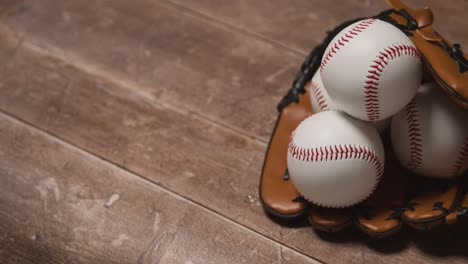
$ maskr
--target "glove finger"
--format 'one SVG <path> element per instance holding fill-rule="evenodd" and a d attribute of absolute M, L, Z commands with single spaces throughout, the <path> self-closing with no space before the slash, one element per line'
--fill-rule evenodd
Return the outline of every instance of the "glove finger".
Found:
<path fill-rule="evenodd" d="M 329 232 L 335 232 L 343 229 L 352 225 L 352 208 L 328 208 L 320 207 L 315 205 L 311 205 L 309 212 L 309 221 L 313 227 L 319 230 Z"/>
<path fill-rule="evenodd" d="M 465 219 L 465 221 L 468 217 L 468 194 L 465 194 L 461 204 L 460 205 L 457 209 L 447 215 L 445 221 L 448 224 L 454 224 L 460 221 L 462 220 L 460 219 Z"/>
<path fill-rule="evenodd" d="M 378 188 L 372 196 L 360 206 L 356 208 L 356 215 L 355 224 L 358 229 L 371 236 L 376 237 L 386 237 L 398 232 L 401 230 L 402 224 L 400 217 L 400 208 L 405 204 L 405 200 L 408 189 L 408 172 L 403 168 L 395 157 L 393 152 L 388 145 L 388 140 L 384 136 L 384 142 L 387 146 L 385 169 L 384 173 Z"/>
<path fill-rule="evenodd" d="M 287 166 L 286 159 L 289 140 L 292 132 L 301 121 L 312 114 L 310 99 L 310 95 L 306 93 L 299 95 L 299 103 L 291 103 L 282 109 L 277 121 L 274 131 L 270 140 L 265 159 L 260 182 L 259 197 L 266 212 L 275 219 L 282 221 L 294 221 L 301 218 L 305 218 L 307 214 L 307 210 L 306 203 L 300 199 L 296 199 L 301 195 L 293 185 L 287 174 Z"/>
<path fill-rule="evenodd" d="M 430 179 L 414 176 L 411 180 L 412 190 L 418 190 L 413 195 L 409 202 L 403 210 L 402 217 L 404 222 L 413 228 L 420 230 L 429 230 L 445 222 L 446 216 L 457 209 L 464 195 L 464 194 L 460 178 L 449 181 L 446 180 Z"/>
<path fill-rule="evenodd" d="M 379 208 L 374 210 L 370 209 L 368 213 L 365 214 L 361 213 L 356 217 L 356 227 L 361 231 L 372 237 L 382 238 L 387 237 L 394 234 L 399 232 L 402 227 L 402 223 L 399 216 L 400 215 L 394 216 L 396 211 L 392 208 Z"/>
<path fill-rule="evenodd" d="M 462 198 L 460 200 L 460 204 L 459 204 L 457 209 L 447 215 L 445 220 L 447 224 L 454 224 L 458 222 L 462 219 L 467 219 L 468 217 L 468 175 L 464 175 L 463 192 Z"/>
<path fill-rule="evenodd" d="M 379 17 L 399 27 L 404 27 L 407 32 L 411 33 L 408 36 L 419 50 L 422 56 L 424 64 L 430 69 L 431 74 L 455 102 L 466 108 L 468 107 L 468 90 L 466 85 L 467 81 L 466 74 L 463 74 L 467 71 L 466 58 L 466 54 L 463 53 L 459 45 L 452 45 L 433 29 L 432 24 L 433 19 L 431 11 L 417 11 L 405 7 L 402 9 L 408 13 L 412 18 L 416 19 L 416 26 L 412 27 L 408 27 L 409 23 L 408 19 L 396 12 L 389 15 L 390 19 L 383 17 Z"/>

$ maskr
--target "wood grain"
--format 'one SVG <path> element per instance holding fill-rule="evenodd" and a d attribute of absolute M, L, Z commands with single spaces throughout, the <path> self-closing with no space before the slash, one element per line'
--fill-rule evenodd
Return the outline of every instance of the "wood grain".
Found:
<path fill-rule="evenodd" d="M 20 12 L 10 13 L 3 21 L 30 40 L 63 59 L 81 65 L 89 71 L 129 84 L 127 86 L 174 108 L 187 111 L 232 129 L 240 133 L 266 142 L 273 126 L 275 107 L 281 97 L 285 93 L 306 53 L 324 38 L 325 32 L 345 20 L 361 16 L 370 16 L 388 7 L 384 1 L 344 1 L 337 2 L 300 0 L 290 1 L 249 1 L 243 0 L 218 2 L 213 0 L 189 1 L 168 0 L 164 1 L 138 0 L 130 4 L 125 0 L 76 1 L 40 1 L 26 0 Z M 432 5 L 436 18 L 436 26 L 448 38 L 467 46 L 468 38 L 464 32 L 468 23 L 464 18 L 463 10 L 468 8 L 467 1 L 458 0 L 449 5 L 439 1 L 408 1 L 415 6 Z"/>
<path fill-rule="evenodd" d="M 265 218 L 257 197 L 258 187 L 258 175 L 261 168 L 264 147 L 253 140 L 238 136 L 230 131 L 219 127 L 196 117 L 175 112 L 119 86 L 84 73 L 59 61 L 35 55 L 23 49 L 15 49 L 16 43 L 5 43 L 0 49 L 0 58 L 6 63 L 0 66 L 0 76 L 4 77 L 1 82 L 0 97 L 0 108 L 21 119 L 53 134 L 115 164 L 145 177 L 192 200 L 202 203 L 216 211 L 242 219 L 249 211 L 249 217 L 253 217 L 259 226 L 278 231 L 278 227 Z"/>
<path fill-rule="evenodd" d="M 3 19 L 18 35 L 23 36 L 62 59 L 81 65 L 89 71 L 111 79 L 125 83 L 134 90 L 180 111 L 190 112 L 211 121 L 230 128 L 240 133 L 266 142 L 274 123 L 275 107 L 290 85 L 303 58 L 288 51 L 276 49 L 275 45 L 242 34 L 193 15 L 189 12 L 180 12 L 179 8 L 151 0 L 140 0 L 129 2 L 125 0 L 69 1 L 44 0 L 40 2 L 36 1 L 26 1 L 22 10 Z"/>
<path fill-rule="evenodd" d="M 306 54 L 325 37 L 325 32 L 335 27 L 346 20 L 374 15 L 390 7 L 384 0 L 362 0 L 344 1 L 334 0 L 330 1 L 312 0 L 295 0 L 291 1 L 277 0 L 266 1 L 258 0 L 239 0 L 235 1 L 201 0 L 164 0 L 182 8 L 191 10 L 195 14 L 213 19 L 248 33 L 277 43 L 284 47 Z M 460 0 L 447 2 L 435 0 L 402 0 L 413 8 L 420 8 L 428 6 L 433 10 L 435 18 L 434 26 L 445 38 L 461 44 L 468 49 L 468 36 L 466 32 L 468 22 L 465 18 L 465 13 L 468 8 L 468 1 Z"/>
<path fill-rule="evenodd" d="M 316 262 L 238 225 L 232 223 L 201 207 L 84 152 L 10 118 L 0 113 L 0 263 L 13 263 L 171 263 L 310 263 Z M 110 198 L 117 195 L 112 204 L 107 206 Z"/>
<path fill-rule="evenodd" d="M 315 233 L 310 227 L 294 228 L 281 227 L 270 220 L 264 215 L 257 197 L 258 175 L 266 146 L 193 115 L 176 112 L 126 88 L 84 72 L 62 62 L 37 53 L 40 49 L 25 41 L 20 49 L 15 49 L 17 40 L 6 41 L 0 41 L 0 57 L 4 63 L 0 67 L 1 84 L 0 95 L 0 109 L 16 117 L 116 165 L 133 172 L 253 230 L 325 262 L 344 263 L 355 263 L 383 261 L 389 263 L 405 261 L 413 263 L 436 263 L 440 261 L 433 255 L 446 254 L 445 261 L 462 264 L 466 259 L 465 246 L 468 238 L 462 236 L 464 228 L 454 228 L 448 231 L 431 233 L 434 244 L 425 244 L 423 237 L 415 233 L 406 234 L 393 240 L 370 242 L 355 233 L 345 233 L 336 237 Z M 381 254 L 387 252 L 394 254 Z"/>
<path fill-rule="evenodd" d="M 3 16 L 7 15 L 8 12 L 11 12 L 15 10 L 13 9 L 19 5 L 21 1 L 11 0 L 2 0 L 0 3 L 0 18 Z"/>

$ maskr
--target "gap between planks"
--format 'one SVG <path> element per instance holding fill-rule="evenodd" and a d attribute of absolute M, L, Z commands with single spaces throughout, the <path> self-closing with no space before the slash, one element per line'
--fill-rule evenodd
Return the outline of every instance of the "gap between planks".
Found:
<path fill-rule="evenodd" d="M 288 52 L 302 59 L 304 59 L 308 54 L 300 50 L 292 48 L 280 42 L 276 41 L 257 33 L 243 29 L 239 27 L 229 23 L 227 23 L 215 17 L 209 15 L 197 10 L 169 0 L 161 0 L 161 3 L 174 8 L 181 12 L 186 13 L 196 18 L 204 20 L 218 27 L 232 31 L 234 31 L 246 36 L 269 44 L 275 46 Z M 300 65 L 298 65 L 299 70 Z"/>
<path fill-rule="evenodd" d="M 87 62 L 79 57 L 66 54 L 58 48 L 42 42 L 40 46 L 29 41 L 25 41 L 22 45 L 27 48 L 39 54 L 56 59 L 74 67 L 88 74 L 110 82 L 133 91 L 154 105 L 161 106 L 165 108 L 184 115 L 189 115 L 197 119 L 207 121 L 216 126 L 232 132 L 243 138 L 255 141 L 265 148 L 269 141 L 262 138 L 244 131 L 240 128 L 218 119 L 183 105 L 172 105 L 157 99 L 157 98 L 147 91 L 151 89 L 142 89 L 142 85 L 136 83 L 128 79 L 124 79 L 108 72 Z M 160 3 L 176 10 L 205 21 L 217 27 L 225 30 L 232 31 L 271 45 L 283 50 L 302 60 L 308 55 L 302 51 L 294 49 L 282 43 L 276 41 L 257 33 L 249 31 L 223 21 L 204 13 L 169 0 L 162 0 Z M 11 28 L 5 25 L 0 25 L 0 31 L 3 27 L 5 33 L 16 40 L 18 39 L 22 42 L 26 36 L 20 36 Z M 18 9 L 23 1 L 16 5 L 4 11 L 6 13 Z M 284 95 L 290 87 L 285 87 Z M 297 65 L 298 70 L 302 65 Z M 0 23 L 2 17 L 0 13 Z M 276 111 L 272 114 L 277 115 Z"/>
<path fill-rule="evenodd" d="M 157 107 L 161 107 L 166 109 L 213 125 L 216 127 L 234 134 L 248 141 L 252 141 L 263 147 L 267 147 L 268 141 L 258 136 L 250 134 L 235 126 L 216 119 L 202 113 L 186 106 L 178 105 L 175 106 L 157 99 L 154 95 L 150 94 L 144 86 L 130 80 L 119 77 L 89 63 L 83 60 L 78 56 L 66 54 L 59 49 L 42 42 L 40 46 L 28 40 L 26 36 L 18 34 L 8 27 L 4 25 L 0 25 L 0 34 L 5 35 L 18 43 L 16 50 L 22 47 L 35 53 L 61 62 L 89 75 L 105 81 L 128 90 L 142 99 Z"/>
<path fill-rule="evenodd" d="M 124 175 L 140 181 L 145 184 L 150 186 L 160 191 L 168 194 L 181 201 L 185 202 L 210 214 L 220 218 L 229 223 L 255 235 L 259 236 L 264 239 L 272 242 L 280 247 L 280 250 L 286 248 L 304 257 L 309 258 L 319 263 L 326 263 L 312 256 L 298 250 L 280 241 L 263 234 L 255 230 L 245 226 L 238 222 L 233 220 L 217 211 L 206 207 L 202 204 L 164 187 L 140 174 L 128 169 L 101 156 L 81 148 L 73 143 L 61 138 L 57 135 L 49 132 L 37 127 L 29 122 L 7 112 L 0 108 L 0 117 L 12 122 L 21 126 L 25 126 L 33 132 L 44 137 L 52 142 L 62 145 L 72 151 L 74 151 L 93 161 L 103 163 L 110 167 L 119 171 Z"/>

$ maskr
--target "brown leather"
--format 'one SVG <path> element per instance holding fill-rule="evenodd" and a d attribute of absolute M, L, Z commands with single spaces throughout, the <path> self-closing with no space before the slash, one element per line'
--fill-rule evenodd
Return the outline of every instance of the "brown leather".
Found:
<path fill-rule="evenodd" d="M 416 33 L 425 40 L 428 41 L 435 41 L 439 42 L 443 40 L 440 35 L 436 34 L 438 33 L 434 31 L 432 27 L 424 27 L 426 28 L 421 28 L 416 30 Z"/>
<path fill-rule="evenodd" d="M 344 229 L 352 224 L 352 212 L 351 208 L 342 209 L 326 208 L 319 207 L 314 205 L 310 208 L 309 215 L 309 221 L 313 227 L 319 230 L 330 232 L 335 232 Z"/>
<path fill-rule="evenodd" d="M 418 28 L 414 30 L 407 30 L 414 34 L 408 36 L 418 49 L 429 67 L 434 78 L 440 85 L 450 96 L 453 100 L 462 106 L 468 109 L 468 72 L 460 73 L 457 61 L 451 57 L 449 53 L 441 47 L 435 44 L 443 45 L 446 43 L 452 48 L 452 44 L 439 35 L 432 27 L 433 16 L 431 11 L 427 8 L 420 10 L 414 10 L 405 5 L 400 0 L 390 0 L 386 1 L 397 11 L 403 9 L 407 11 L 418 23 Z M 390 14 L 390 17 L 405 27 L 408 21 L 402 16 L 396 13 Z M 462 55 L 467 58 L 466 54 Z"/>
<path fill-rule="evenodd" d="M 430 229 L 438 225 L 436 223 L 443 223 L 447 214 L 459 206 L 463 191 L 462 186 L 458 180 L 452 182 L 448 182 L 440 180 L 425 179 L 418 177 L 414 177 L 411 185 L 417 192 L 409 202 L 410 208 L 402 214 L 402 220 L 406 222 L 413 227 L 417 229 Z"/>
<path fill-rule="evenodd" d="M 357 216 L 356 222 L 356 226 L 362 231 L 374 237 L 378 237 L 380 238 L 389 236 L 400 231 L 402 226 L 401 220 L 397 219 L 391 219 L 387 218 L 395 211 L 389 208 L 385 209 L 379 208 L 379 210 L 375 211 L 369 216 L 367 217 L 361 214 Z"/>
<path fill-rule="evenodd" d="M 381 181 L 378 188 L 375 192 L 362 206 L 365 210 L 357 210 L 356 217 L 356 226 L 361 230 L 375 237 L 385 237 L 400 231 L 402 224 L 397 214 L 393 217 L 395 213 L 395 208 L 400 208 L 404 206 L 406 202 L 406 195 L 408 192 L 408 180 L 409 172 L 400 165 L 393 152 L 390 145 L 390 141 L 388 135 L 384 135 L 384 140 L 386 152 L 385 170 Z"/>
<path fill-rule="evenodd" d="M 399 0 L 387 0 L 387 3 L 396 10 L 406 9 L 407 10 L 412 10 L 412 15 L 416 20 L 417 21 L 419 26 L 422 27 L 429 26 L 427 25 L 432 25 L 433 21 L 434 20 L 432 11 L 427 7 L 422 8 L 424 9 L 417 10 L 413 10 Z"/>
<path fill-rule="evenodd" d="M 468 210 L 468 193 L 465 193 L 461 199 L 460 203 L 458 207 L 458 210 L 455 210 L 446 216 L 446 223 L 451 224 L 457 223 L 459 220 L 460 215 L 462 210 Z"/>
<path fill-rule="evenodd" d="M 456 211 L 454 211 L 452 212 L 446 216 L 446 223 L 450 224 L 454 224 L 458 222 L 458 216 L 457 218 L 458 212 Z"/>
<path fill-rule="evenodd" d="M 304 94 L 300 95 L 300 99 L 298 104 L 292 103 L 283 109 L 280 113 L 274 133 L 271 139 L 269 148 L 266 156 L 260 188 L 260 196 L 263 203 L 277 214 L 284 215 L 295 215 L 300 214 L 305 208 L 305 203 L 301 201 L 293 201 L 296 198 L 301 196 L 293 185 L 291 180 L 284 180 L 283 178 L 287 167 L 286 160 L 288 143 L 292 132 L 302 120 L 313 114 L 309 95 L 308 91 Z"/>
<path fill-rule="evenodd" d="M 419 230 L 429 230 L 434 229 L 434 228 L 439 226 L 444 223 L 444 218 L 441 218 L 430 221 L 427 221 L 418 223 L 410 222 L 406 222 L 404 223 L 414 229 Z"/>
<path fill-rule="evenodd" d="M 425 9 L 418 10 L 414 10 L 414 15 L 418 23 L 419 27 L 423 28 L 424 27 L 432 25 L 434 19 L 432 11 L 427 7 L 423 8 Z"/>
<path fill-rule="evenodd" d="M 387 0 L 387 3 L 396 10 L 400 10 L 402 9 L 409 10 L 413 11 L 410 14 L 414 17 L 417 22 L 419 27 L 425 27 L 431 25 L 432 25 L 434 19 L 432 11 L 427 7 L 422 8 L 424 9 L 417 10 L 413 10 L 399 0 Z"/>

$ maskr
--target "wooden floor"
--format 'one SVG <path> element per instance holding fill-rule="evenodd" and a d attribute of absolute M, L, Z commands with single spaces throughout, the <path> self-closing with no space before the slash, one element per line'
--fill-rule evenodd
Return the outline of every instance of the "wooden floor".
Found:
<path fill-rule="evenodd" d="M 423 233 L 407 230 L 396 237 L 385 240 L 372 240 L 352 230 L 332 235 L 318 233 L 308 226 L 296 228 L 282 227 L 265 216 L 259 201 L 257 191 L 263 156 L 276 118 L 275 106 L 289 87 L 305 55 L 325 36 L 325 32 L 347 19 L 375 14 L 387 7 L 384 1 L 256 0 L 221 1 L 217 0 L 0 0 L 0 263 L 301 263 L 468 263 L 468 228 L 460 226 Z M 407 1 L 417 6 L 430 5 L 435 13 L 437 30 L 468 48 L 467 19 L 468 1 L 421 1 Z"/>

